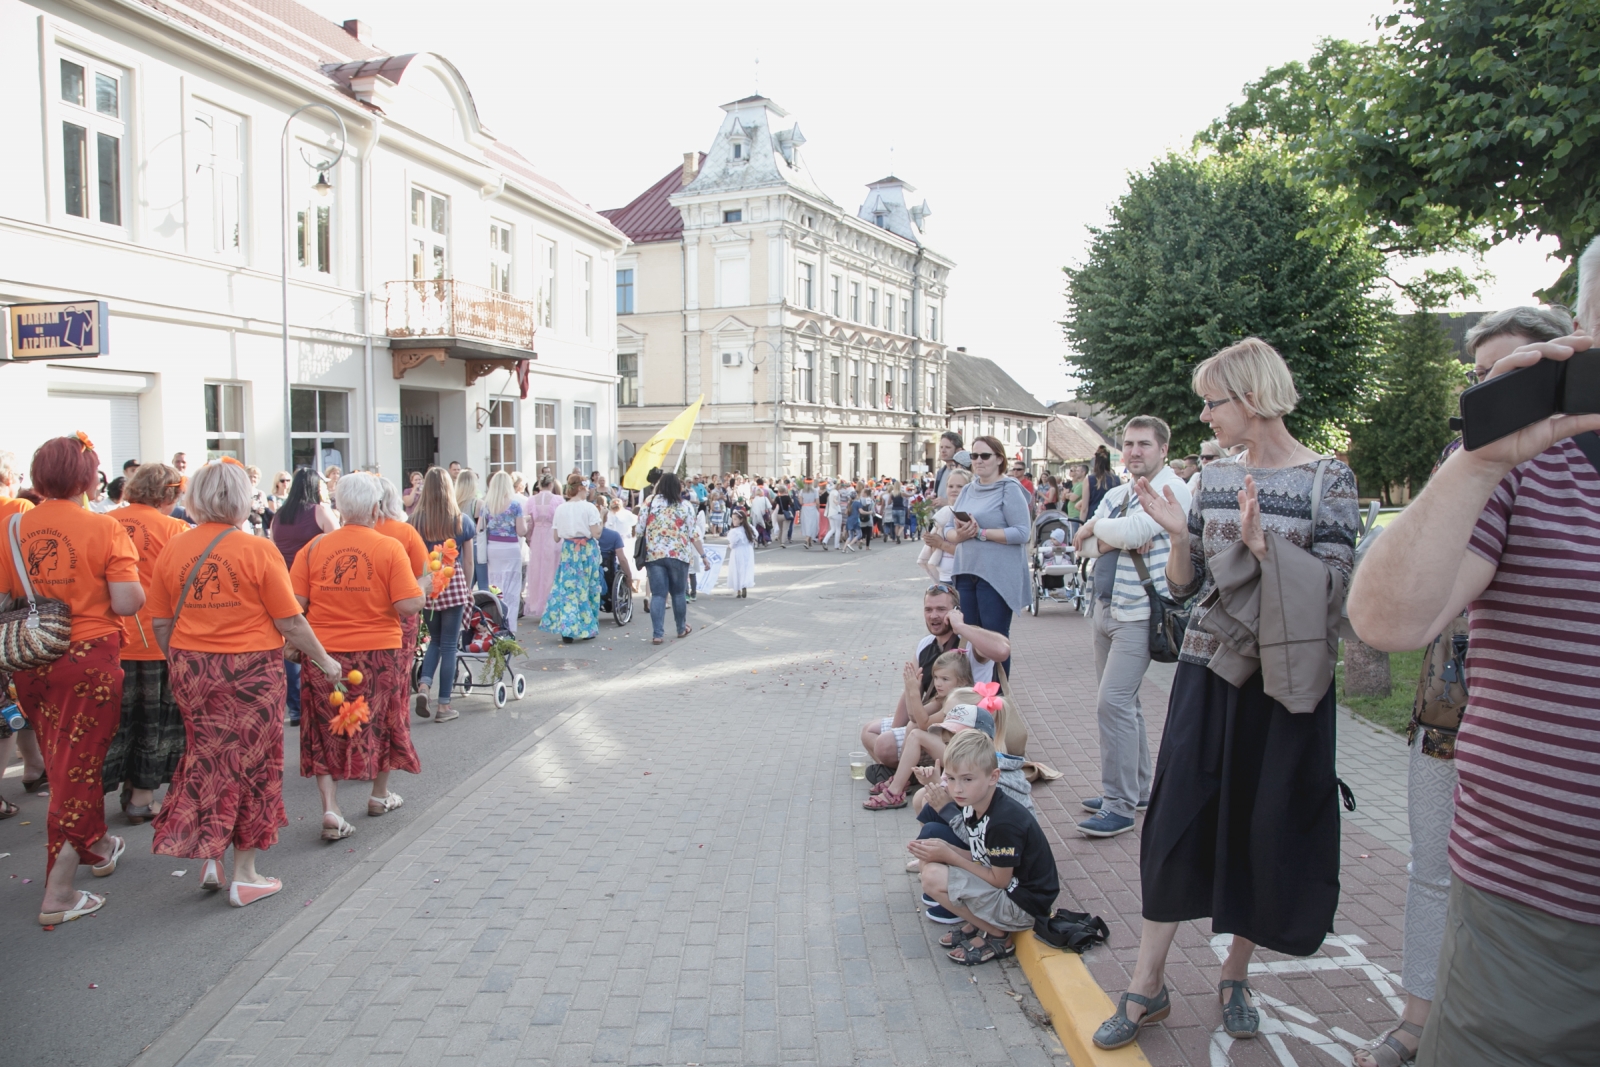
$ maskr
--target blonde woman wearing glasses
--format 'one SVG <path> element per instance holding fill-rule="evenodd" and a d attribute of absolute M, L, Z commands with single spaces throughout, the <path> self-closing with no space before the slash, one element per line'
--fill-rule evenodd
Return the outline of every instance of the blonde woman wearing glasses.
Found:
<path fill-rule="evenodd" d="M 1004 474 L 1005 456 L 1002 444 L 991 435 L 974 439 L 970 452 L 974 479 L 963 488 L 954 505 L 955 526 L 945 539 L 956 546 L 953 574 L 963 616 L 974 625 L 995 633 L 1008 636 L 1013 615 L 1027 604 L 1031 589 L 1025 552 L 1031 526 L 1030 499 L 1020 483 Z M 1009 677 L 1012 662 L 1009 657 L 1001 664 Z"/>

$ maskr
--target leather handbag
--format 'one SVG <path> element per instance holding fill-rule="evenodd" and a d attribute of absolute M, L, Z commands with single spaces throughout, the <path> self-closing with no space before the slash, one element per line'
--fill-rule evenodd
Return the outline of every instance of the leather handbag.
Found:
<path fill-rule="evenodd" d="M 1035 920 L 1034 935 L 1053 947 L 1081 954 L 1089 948 L 1105 942 L 1109 936 L 1107 924 L 1100 917 L 1085 913 L 1078 913 L 1058 908 L 1049 918 L 1039 917 Z"/>
<path fill-rule="evenodd" d="M 13 673 L 44 666 L 55 661 L 65 653 L 70 642 L 72 616 L 70 606 L 63 601 L 37 597 L 29 579 L 20 549 L 20 530 L 21 514 L 12 515 L 8 530 L 9 545 L 16 574 L 23 587 L 27 605 L 0 614 L 0 671 Z"/>
<path fill-rule="evenodd" d="M 638 525 L 638 533 L 633 555 L 636 572 L 643 571 L 646 565 L 648 550 L 647 532 L 649 520 L 649 508 L 656 496 L 652 495 L 641 508 L 640 519 Z"/>
<path fill-rule="evenodd" d="M 1158 593 L 1141 554 L 1136 551 L 1128 551 L 1150 603 L 1149 628 L 1149 650 L 1152 661 L 1163 663 L 1176 662 L 1182 647 L 1190 617 L 1190 611 L 1186 606 Z"/>

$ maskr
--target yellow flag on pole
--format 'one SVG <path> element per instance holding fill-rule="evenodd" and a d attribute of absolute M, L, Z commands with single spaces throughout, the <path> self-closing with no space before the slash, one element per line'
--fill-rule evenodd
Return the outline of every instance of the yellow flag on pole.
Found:
<path fill-rule="evenodd" d="M 680 440 L 686 440 L 692 432 L 703 398 L 703 393 L 699 398 L 647 441 L 636 453 L 623 479 L 624 488 L 635 490 L 643 489 L 647 485 L 646 474 L 651 468 L 661 466 L 673 444 Z"/>

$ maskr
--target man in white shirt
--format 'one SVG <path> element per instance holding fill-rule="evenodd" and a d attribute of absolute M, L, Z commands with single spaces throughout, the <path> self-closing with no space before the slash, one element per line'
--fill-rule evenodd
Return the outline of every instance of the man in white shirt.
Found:
<path fill-rule="evenodd" d="M 1149 600 L 1134 557 L 1139 556 L 1158 595 L 1168 595 L 1165 573 L 1171 537 L 1145 512 L 1133 487 L 1137 478 L 1146 477 L 1157 494 L 1168 486 L 1186 512 L 1192 498 L 1188 487 L 1166 463 L 1170 432 L 1164 421 L 1149 415 L 1130 419 L 1124 430 L 1123 459 L 1131 479 L 1106 493 L 1093 516 L 1078 530 L 1073 542 L 1080 553 L 1094 560 L 1092 605 L 1098 688 L 1098 713 L 1102 770 L 1102 795 L 1083 800 L 1082 806 L 1094 814 L 1077 826 L 1086 837 L 1111 837 L 1134 829 L 1136 810 L 1143 810 L 1148 801 L 1152 769 L 1139 692 L 1149 661 Z"/>

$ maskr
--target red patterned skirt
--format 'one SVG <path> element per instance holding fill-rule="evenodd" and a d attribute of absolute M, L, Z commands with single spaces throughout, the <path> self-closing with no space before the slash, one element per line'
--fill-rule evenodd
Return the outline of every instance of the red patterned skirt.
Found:
<path fill-rule="evenodd" d="M 396 672 L 395 681 L 397 696 L 403 711 L 408 710 L 412 689 L 412 678 L 422 615 L 418 614 L 401 617 L 402 631 L 401 664 L 402 670 Z"/>
<path fill-rule="evenodd" d="M 106 754 L 120 724 L 123 682 L 120 654 L 123 635 L 119 632 L 84 641 L 72 641 L 62 657 L 44 666 L 14 673 L 13 680 L 21 709 L 36 733 L 51 785 L 47 824 L 47 872 L 52 867 L 63 846 L 69 843 L 84 861 L 101 862 L 109 857 L 88 850 L 107 833 L 102 775 Z"/>
<path fill-rule="evenodd" d="M 267 849 L 277 842 L 279 828 L 288 825 L 282 795 L 283 761 L 282 711 L 288 689 L 281 650 L 232 654 L 199 652 L 173 648 L 169 660 L 170 685 L 186 726 L 186 747 L 154 826 L 154 853 L 196 859 L 220 859 L 230 843 L 237 849 Z"/>
<path fill-rule="evenodd" d="M 372 780 L 377 774 L 397 769 L 420 774 L 420 762 L 410 739 L 407 702 L 401 691 L 412 666 L 403 648 L 357 652 L 330 652 L 346 673 L 352 669 L 363 672 L 362 684 L 347 687 L 347 697 L 365 696 L 371 712 L 370 721 L 350 738 L 335 734 L 328 727 L 337 710 L 329 702 L 334 683 L 313 666 L 304 665 L 301 672 L 300 776 L 330 775 L 337 780 Z"/>

